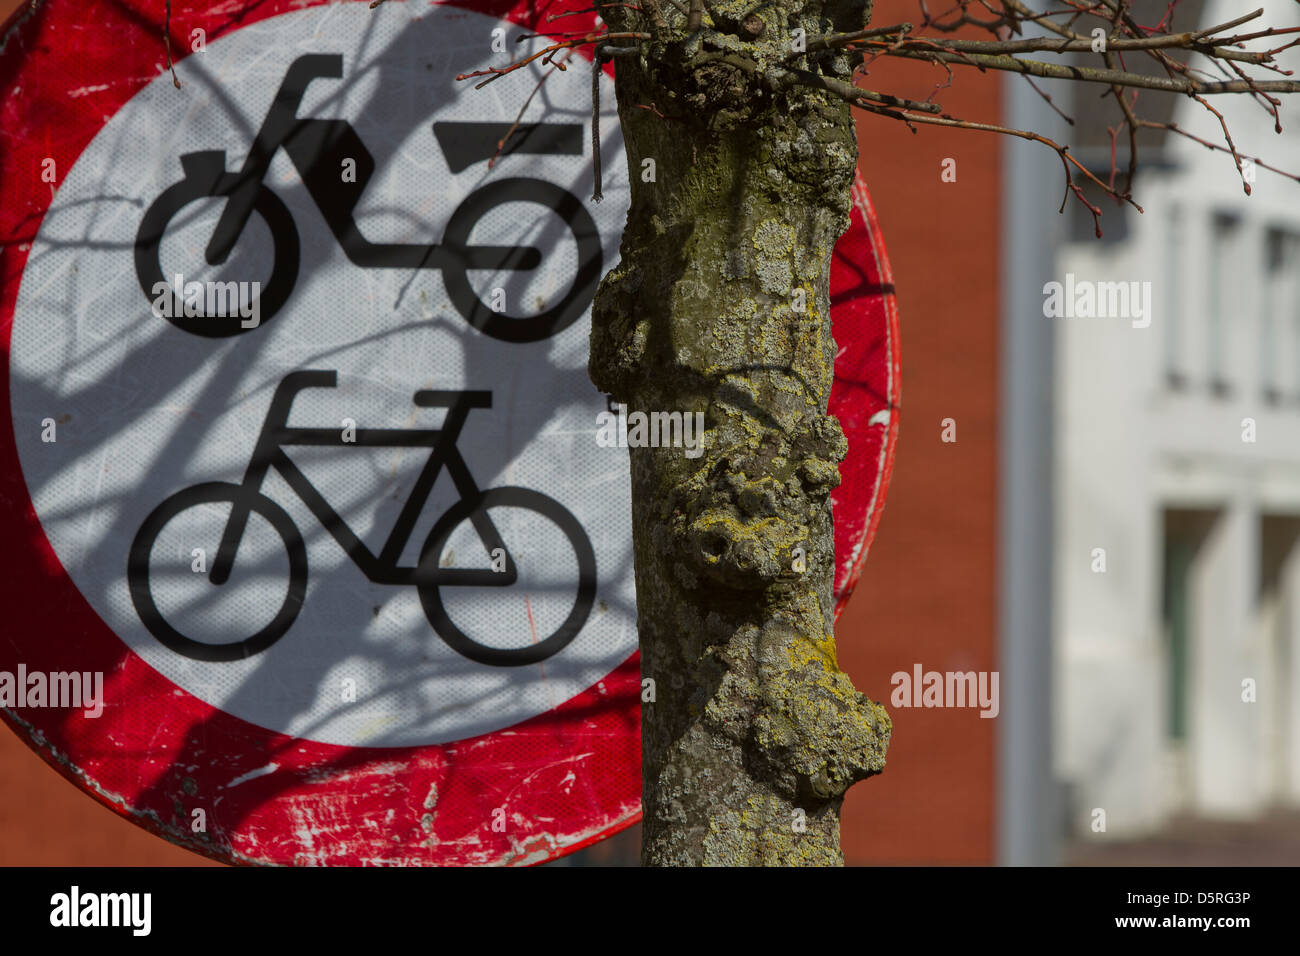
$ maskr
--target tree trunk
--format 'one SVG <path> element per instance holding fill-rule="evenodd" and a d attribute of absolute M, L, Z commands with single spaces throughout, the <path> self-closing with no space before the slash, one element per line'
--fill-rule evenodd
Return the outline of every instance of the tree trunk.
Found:
<path fill-rule="evenodd" d="M 848 786 L 882 769 L 892 723 L 882 707 L 857 692 L 837 664 L 833 630 L 834 547 L 829 497 L 847 446 L 838 421 L 827 414 L 836 347 L 830 330 L 829 271 L 833 248 L 848 224 L 857 148 L 850 109 L 825 92 L 773 82 L 769 68 L 790 56 L 797 26 L 808 36 L 863 28 L 870 5 L 783 2 L 759 7 L 731 0 L 711 5 L 702 31 L 689 38 L 681 16 L 665 5 L 674 27 L 662 26 L 637 54 L 616 57 L 616 87 L 633 193 L 620 262 L 603 281 L 594 305 L 590 363 L 592 382 L 634 411 L 705 412 L 705 452 L 693 459 L 680 447 L 635 447 L 630 451 L 638 618 L 643 677 L 642 738 L 645 865 L 839 865 L 839 811 Z M 786 65 L 848 80 L 852 70 L 844 56 L 802 57 Z M 638 29 L 627 9 L 608 8 L 613 29 Z"/>

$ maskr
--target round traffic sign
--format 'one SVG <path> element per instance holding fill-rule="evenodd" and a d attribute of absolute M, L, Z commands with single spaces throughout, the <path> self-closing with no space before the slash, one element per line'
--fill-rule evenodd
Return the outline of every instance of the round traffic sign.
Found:
<path fill-rule="evenodd" d="M 590 62 L 577 53 L 475 91 L 455 75 L 505 63 L 547 41 L 515 39 L 534 26 L 525 4 L 245 3 L 213 9 L 173 3 L 170 45 L 181 87 L 173 86 L 161 40 L 162 3 L 99 9 L 95 30 L 73 29 L 84 13 L 71 0 L 49 0 L 8 32 L 0 104 L 12 142 L 0 160 L 0 324 L 10 431 L 0 445 L 0 527 L 11 546 L 3 582 L 11 632 L 0 653 L 0 704 L 6 720 L 54 767 L 114 810 L 170 839 L 225 861 L 328 865 L 534 863 L 565 854 L 634 822 L 639 813 L 639 688 L 626 453 L 596 441 L 605 401 L 585 377 L 591 294 L 616 255 L 629 195 L 610 76 L 601 117 L 605 202 L 591 202 Z M 896 313 L 887 265 L 865 187 L 858 185 L 852 229 L 835 250 L 832 317 L 840 347 L 831 402 L 851 443 L 835 502 L 838 601 L 851 591 L 882 505 L 892 453 L 898 386 Z"/>

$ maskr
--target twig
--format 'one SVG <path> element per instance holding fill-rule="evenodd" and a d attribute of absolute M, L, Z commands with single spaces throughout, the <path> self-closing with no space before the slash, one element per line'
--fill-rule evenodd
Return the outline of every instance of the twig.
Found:
<path fill-rule="evenodd" d="M 557 70 L 564 71 L 563 62 L 556 62 L 551 69 L 541 76 L 519 110 L 513 123 L 503 138 L 499 141 L 495 152 L 488 162 L 489 170 L 493 169 L 503 151 L 506 144 L 514 134 L 519 126 L 530 104 L 547 79 Z M 572 50 L 567 50 L 563 52 L 566 59 L 572 54 Z"/>
<path fill-rule="evenodd" d="M 592 200 L 598 203 L 603 200 L 601 145 L 599 122 L 600 116 L 600 79 L 602 71 L 604 46 L 597 46 L 593 59 L 591 91 L 592 111 L 591 129 L 594 181 Z"/>
<path fill-rule="evenodd" d="M 171 73 L 174 88 L 181 89 L 181 84 L 177 76 L 171 53 L 170 38 L 170 30 L 171 0 L 166 0 L 165 7 L 165 16 L 163 32 L 163 37 L 166 55 L 166 64 Z"/>

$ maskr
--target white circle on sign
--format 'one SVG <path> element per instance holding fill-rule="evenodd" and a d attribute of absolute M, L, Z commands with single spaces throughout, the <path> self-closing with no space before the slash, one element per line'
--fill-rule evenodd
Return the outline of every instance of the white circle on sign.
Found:
<path fill-rule="evenodd" d="M 636 649 L 627 452 L 596 445 L 597 417 L 606 404 L 586 376 L 590 312 L 565 307 L 586 276 L 614 263 L 629 195 L 611 82 L 603 76 L 604 204 L 591 203 L 590 63 L 574 55 L 566 71 L 535 65 L 477 91 L 453 77 L 539 49 L 543 39 L 514 44 L 520 27 L 459 8 L 347 4 L 309 8 L 249 25 L 180 62 L 181 90 L 163 73 L 110 119 L 68 172 L 32 246 L 18 299 L 11 354 L 11 398 L 19 455 L 37 515 L 59 559 L 86 600 L 133 652 L 185 690 L 234 716 L 294 737 L 353 747 L 437 744 L 500 730 L 552 709 L 598 681 Z M 254 198 L 223 259 L 209 254 L 236 196 Z M 255 192 L 240 174 L 256 141 L 275 149 Z M 545 74 L 517 132 L 489 169 L 499 127 L 509 127 Z M 162 223 L 143 271 L 136 251 L 147 222 Z M 210 332 L 233 315 L 251 326 L 234 334 Z M 492 30 L 506 29 L 510 54 L 492 53 Z M 275 395 L 293 397 L 286 421 L 276 420 Z M 41 440 L 45 418 L 58 422 L 55 442 Z"/>

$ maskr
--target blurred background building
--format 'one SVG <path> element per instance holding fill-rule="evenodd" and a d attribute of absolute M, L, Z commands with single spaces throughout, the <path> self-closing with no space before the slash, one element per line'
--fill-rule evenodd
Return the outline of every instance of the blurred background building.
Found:
<path fill-rule="evenodd" d="M 1247 164 L 1253 195 L 1246 196 L 1232 157 L 1180 135 L 1153 132 L 1142 140 L 1136 192 L 1146 214 L 1104 203 L 1104 240 L 1093 238 L 1091 216 L 1076 204 L 1070 232 L 1056 250 L 1057 281 L 1149 283 L 1153 306 L 1147 328 L 1120 317 L 1056 319 L 1054 391 L 1055 545 L 1055 767 L 1068 784 L 1070 831 L 1090 835 L 1092 809 L 1103 808 L 1110 837 L 1150 834 L 1179 814 L 1242 820 L 1261 819 L 1271 807 L 1300 805 L 1300 373 L 1300 191 L 1294 181 Z M 1300 126 L 1284 107 L 1284 134 L 1274 134 L 1272 117 L 1248 97 L 1217 98 L 1240 149 L 1294 173 L 1300 165 Z M 1100 111 L 1115 121 L 1115 103 L 1083 88 L 1074 92 L 1083 156 L 1104 179 L 1109 174 L 1111 146 Z M 1211 143 L 1224 143 L 1217 118 L 1191 98 L 1142 94 L 1138 106 L 1162 106 L 1171 122 Z M 1177 25 L 1185 30 L 1231 20 L 1245 10 L 1239 3 L 1183 3 Z M 1295 5 L 1273 2 L 1252 29 L 1294 18 Z M 1120 138 L 1117 161 L 1121 174 L 1127 165 L 1127 144 Z M 1155 22 L 1167 5 L 1153 3 L 1149 22 Z"/>

